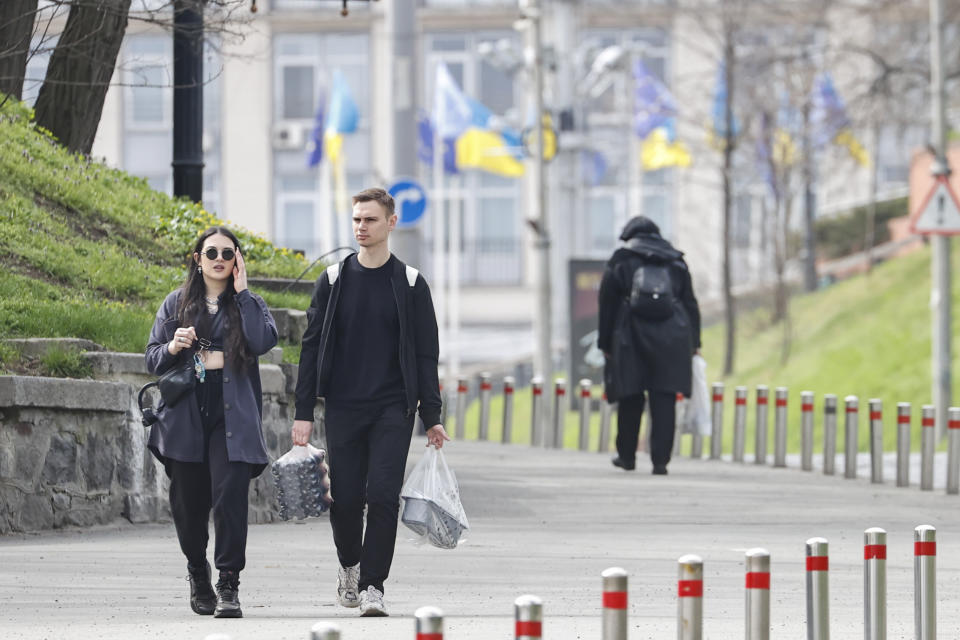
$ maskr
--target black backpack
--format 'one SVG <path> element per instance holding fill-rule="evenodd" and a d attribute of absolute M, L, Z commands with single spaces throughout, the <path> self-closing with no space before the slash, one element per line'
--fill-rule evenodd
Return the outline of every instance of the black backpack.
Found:
<path fill-rule="evenodd" d="M 670 268 L 668 263 L 648 263 L 641 264 L 634 272 L 629 299 L 630 306 L 634 314 L 643 319 L 650 320 L 664 320 L 669 318 L 673 315 L 675 298 L 670 275 Z"/>

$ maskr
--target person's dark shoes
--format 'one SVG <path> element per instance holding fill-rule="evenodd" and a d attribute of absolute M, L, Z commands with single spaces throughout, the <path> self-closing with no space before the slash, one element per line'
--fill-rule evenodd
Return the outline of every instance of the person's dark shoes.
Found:
<path fill-rule="evenodd" d="M 666 465 L 653 465 L 652 475 L 667 475 L 668 473 Z"/>
<path fill-rule="evenodd" d="M 220 571 L 220 577 L 216 586 L 218 595 L 214 615 L 217 618 L 242 618 L 242 613 L 238 597 L 239 585 L 238 573 L 234 571 Z"/>
<path fill-rule="evenodd" d="M 188 574 L 187 579 L 190 584 L 190 601 L 191 609 L 196 613 L 200 615 L 210 615 L 214 614 L 217 602 L 217 597 L 215 592 L 211 583 L 211 570 L 208 562 L 204 566 L 199 568 L 195 568 L 188 565 Z"/>
<path fill-rule="evenodd" d="M 624 460 L 619 456 L 612 458 L 612 464 L 617 467 L 624 469 L 626 471 L 630 471 L 635 469 L 635 460 Z"/>

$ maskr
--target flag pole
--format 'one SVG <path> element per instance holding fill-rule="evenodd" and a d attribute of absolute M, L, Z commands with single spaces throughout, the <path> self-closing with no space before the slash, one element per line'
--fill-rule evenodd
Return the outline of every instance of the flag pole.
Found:
<path fill-rule="evenodd" d="M 433 149 L 432 164 L 434 193 L 433 222 L 433 255 L 432 264 L 434 285 L 433 294 L 436 304 L 440 358 L 444 362 L 446 386 L 450 390 L 450 382 L 452 374 L 449 361 L 449 351 L 447 341 L 446 322 L 447 318 L 446 309 L 445 254 L 444 193 L 444 168 L 443 164 L 444 148 L 439 132 L 439 124 L 434 118 L 433 129 Z"/>
<path fill-rule="evenodd" d="M 321 196 L 320 200 L 322 237 L 321 244 L 321 252 L 325 253 L 332 250 L 336 246 L 335 239 L 335 233 L 333 224 L 331 176 L 330 173 L 329 158 L 322 158 L 319 169 L 320 173 L 320 183 Z M 326 144 L 322 140 L 320 144 Z"/>

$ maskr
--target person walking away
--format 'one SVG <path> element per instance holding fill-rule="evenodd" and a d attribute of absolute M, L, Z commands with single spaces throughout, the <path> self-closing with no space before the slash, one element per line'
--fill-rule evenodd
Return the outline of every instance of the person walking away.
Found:
<path fill-rule="evenodd" d="M 661 236 L 657 224 L 643 216 L 636 216 L 626 224 L 620 236 L 624 244 L 613 253 L 605 268 L 599 292 L 599 321 L 598 344 L 605 356 L 604 379 L 606 396 L 610 403 L 618 402 L 617 456 L 611 462 L 624 470 L 634 470 L 640 426 L 645 405 L 645 391 L 649 401 L 651 416 L 650 452 L 654 475 L 666 474 L 675 435 L 676 393 L 690 396 L 692 379 L 691 356 L 700 349 L 700 314 L 689 271 L 682 254 Z"/>
<path fill-rule="evenodd" d="M 429 287 L 422 275 L 389 253 L 388 239 L 397 222 L 393 198 L 384 189 L 369 188 L 353 196 L 353 230 L 360 251 L 331 266 L 318 278 L 308 312 L 308 325 L 302 340 L 292 437 L 294 445 L 306 445 L 311 435 L 316 398 L 323 396 L 332 499 L 330 519 L 339 562 L 337 597 L 340 606 L 359 607 L 361 616 L 385 616 L 384 587 L 393 558 L 398 523 L 399 497 L 417 409 L 427 430 L 428 444 L 440 448 L 449 438 L 440 422 L 441 404 L 438 375 L 439 346 L 437 324 Z M 364 532 L 364 506 L 367 510 Z"/>
<path fill-rule="evenodd" d="M 193 365 L 197 378 L 193 389 L 171 406 L 159 405 L 157 422 L 150 429 L 148 449 L 161 461 L 170 480 L 169 501 L 180 546 L 187 560 L 191 607 L 196 614 L 220 617 L 243 617 L 238 596 L 239 576 L 245 565 L 249 482 L 263 472 L 268 460 L 262 429 L 262 396 L 257 357 L 269 351 L 279 340 L 275 323 L 263 300 L 248 290 L 246 270 L 237 237 L 225 227 L 211 227 L 201 234 L 192 250 L 192 259 L 183 285 L 167 296 L 157 313 L 144 356 L 149 373 L 160 375 L 172 368 Z M 219 572 L 216 595 L 211 584 L 211 569 L 206 557 L 208 524 L 212 509 L 215 535 L 214 563 Z"/>

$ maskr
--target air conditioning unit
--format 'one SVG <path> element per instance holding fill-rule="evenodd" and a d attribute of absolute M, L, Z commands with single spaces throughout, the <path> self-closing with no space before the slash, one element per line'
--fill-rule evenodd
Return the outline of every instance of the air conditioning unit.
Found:
<path fill-rule="evenodd" d="M 304 148 L 306 136 L 306 127 L 300 123 L 292 122 L 280 122 L 275 125 L 273 133 L 273 146 L 275 149 L 292 150 L 300 150 Z"/>

